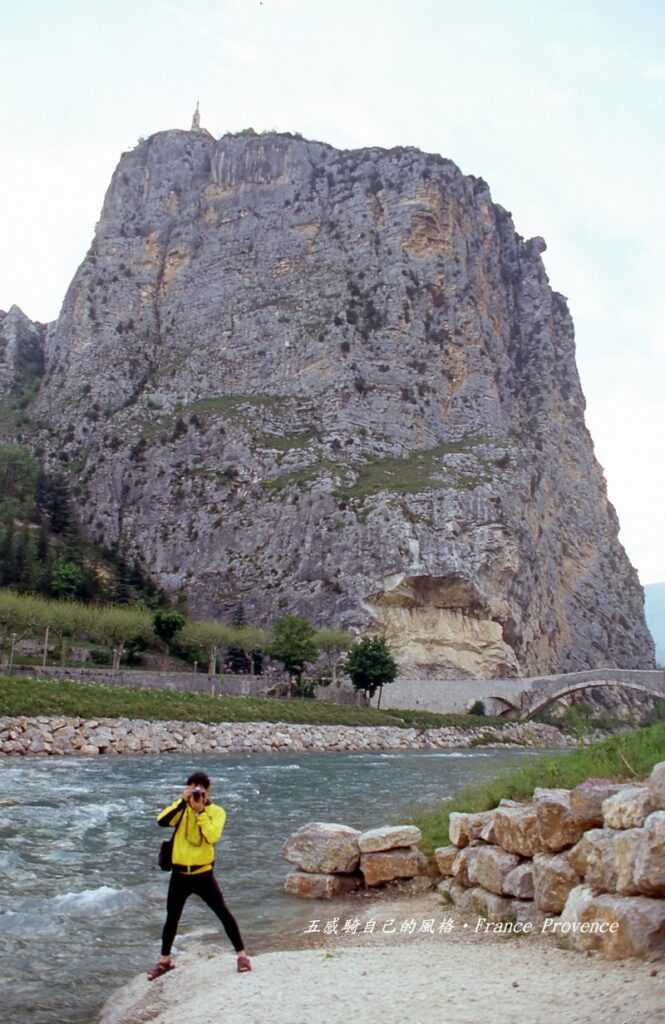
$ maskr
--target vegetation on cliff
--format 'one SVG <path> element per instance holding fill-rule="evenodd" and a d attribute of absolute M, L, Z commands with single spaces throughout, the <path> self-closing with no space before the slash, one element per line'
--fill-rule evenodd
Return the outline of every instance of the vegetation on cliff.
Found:
<path fill-rule="evenodd" d="M 20 593 L 55 598 L 73 598 L 83 601 L 101 601 L 125 604 L 138 598 L 151 607 L 161 605 L 166 599 L 149 581 L 138 565 L 127 565 L 118 552 L 106 551 L 84 539 L 70 492 L 70 484 L 63 474 L 46 472 L 35 457 L 22 444 L 0 444 L 0 587 L 11 587 Z"/>

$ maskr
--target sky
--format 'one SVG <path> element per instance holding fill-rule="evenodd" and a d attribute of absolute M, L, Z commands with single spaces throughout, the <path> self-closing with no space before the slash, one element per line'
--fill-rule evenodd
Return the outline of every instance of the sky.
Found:
<path fill-rule="evenodd" d="M 543 235 L 548 247 L 543 259 L 552 287 L 566 296 L 575 323 L 578 366 L 587 402 L 587 421 L 621 525 L 620 538 L 643 584 L 665 580 L 665 420 L 661 399 L 665 377 L 665 191 L 662 186 L 665 163 L 665 5 L 659 0 L 532 3 L 519 0 L 333 0 L 200 0 L 196 4 L 159 0 L 99 2 L 95 0 L 2 0 L 0 7 L 0 309 L 16 304 L 33 320 L 55 319 L 68 285 L 90 244 L 105 192 L 121 153 L 157 130 L 189 127 L 195 102 L 200 99 L 203 126 L 216 136 L 248 127 L 296 131 L 342 148 L 410 145 L 451 158 L 463 172 L 485 178 L 496 201 L 511 212 L 521 236 Z"/>

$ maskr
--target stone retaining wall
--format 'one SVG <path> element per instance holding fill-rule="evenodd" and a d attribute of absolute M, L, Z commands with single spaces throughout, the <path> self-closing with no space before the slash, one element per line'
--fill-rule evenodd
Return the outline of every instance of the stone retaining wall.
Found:
<path fill-rule="evenodd" d="M 0 718 L 0 755 L 56 755 L 153 754 L 184 751 L 193 753 L 290 750 L 295 751 L 396 750 L 465 747 L 497 741 L 531 747 L 560 747 L 576 745 L 577 741 L 552 727 L 537 723 L 512 723 L 503 727 L 487 727 L 465 730 L 453 728 L 418 729 L 387 726 L 308 725 L 278 722 L 240 722 L 208 724 L 198 722 L 133 720 L 125 718 L 101 718 L 93 721 L 72 717 L 41 716 L 34 718 L 22 717 Z"/>
<path fill-rule="evenodd" d="M 288 678 L 284 675 L 256 675 L 232 673 L 212 676 L 205 673 L 137 670 L 117 670 L 101 668 L 80 668 L 53 666 L 40 667 L 28 666 L 14 666 L 9 675 L 40 679 L 68 680 L 117 687 L 190 692 L 218 696 L 263 696 L 272 687 Z M 315 699 L 328 703 L 348 705 L 367 706 L 369 702 L 365 695 L 355 691 L 349 684 L 339 686 L 316 686 L 314 692 Z"/>

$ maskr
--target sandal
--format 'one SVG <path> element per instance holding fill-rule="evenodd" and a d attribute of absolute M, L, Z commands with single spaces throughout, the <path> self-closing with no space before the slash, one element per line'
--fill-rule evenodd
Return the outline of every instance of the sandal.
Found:
<path fill-rule="evenodd" d="M 162 961 L 158 961 L 148 972 L 147 975 L 149 982 L 172 970 L 176 968 L 176 964 L 171 961 L 164 963 Z"/>
<path fill-rule="evenodd" d="M 237 968 L 238 972 L 252 971 L 251 963 L 248 956 L 244 955 L 238 955 L 237 960 Z"/>

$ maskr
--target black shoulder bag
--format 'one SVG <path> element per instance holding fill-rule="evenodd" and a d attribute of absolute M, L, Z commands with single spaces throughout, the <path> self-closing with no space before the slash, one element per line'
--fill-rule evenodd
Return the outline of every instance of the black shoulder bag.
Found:
<path fill-rule="evenodd" d="M 162 842 L 160 848 L 158 859 L 158 863 L 160 868 L 165 871 L 169 871 L 173 869 L 172 855 L 175 836 L 180 825 L 186 813 L 187 808 L 185 805 L 180 818 L 171 836 L 168 840 Z"/>

